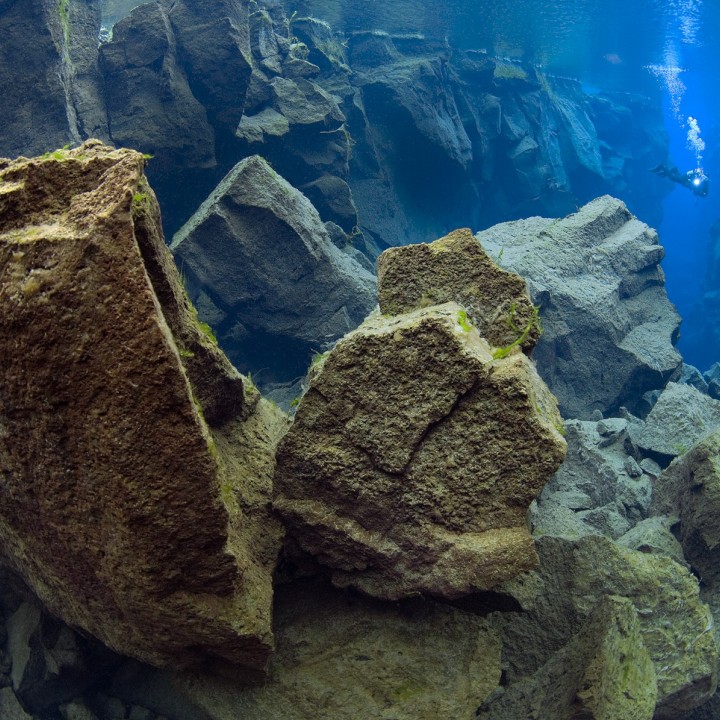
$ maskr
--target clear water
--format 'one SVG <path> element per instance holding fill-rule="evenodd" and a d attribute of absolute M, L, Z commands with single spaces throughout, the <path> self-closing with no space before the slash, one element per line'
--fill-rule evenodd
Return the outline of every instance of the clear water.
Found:
<path fill-rule="evenodd" d="M 543 66 L 548 72 L 581 79 L 590 92 L 594 89 L 638 92 L 654 96 L 661 93 L 670 145 L 670 157 L 657 160 L 675 165 L 683 172 L 701 164 L 711 179 L 710 196 L 698 199 L 684 188 L 673 185 L 669 197 L 656 199 L 663 209 L 664 220 L 658 229 L 667 254 L 664 263 L 669 295 L 686 321 L 680 347 L 686 361 L 703 369 L 719 359 L 716 348 L 689 341 L 693 313 L 701 296 L 708 255 L 710 225 L 720 217 L 720 43 L 720 0 L 464 0 L 381 2 L 370 0 L 343 3 L 326 0 L 298 0 L 290 5 L 302 12 L 319 15 L 347 29 L 381 29 L 400 32 L 417 31 L 429 37 L 446 37 L 452 46 L 487 50 L 488 54 L 520 60 Z M 695 117 L 705 149 L 701 153 L 688 141 L 688 117 Z"/>

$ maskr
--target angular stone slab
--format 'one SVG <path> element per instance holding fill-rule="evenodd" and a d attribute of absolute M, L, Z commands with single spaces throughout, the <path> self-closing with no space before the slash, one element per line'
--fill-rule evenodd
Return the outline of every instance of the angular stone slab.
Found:
<path fill-rule="evenodd" d="M 245 676 L 261 675 L 271 651 L 271 579 L 281 531 L 267 511 L 275 445 L 284 421 L 230 365 L 196 321 L 163 241 L 158 206 L 143 176 L 144 159 L 138 152 L 111 149 L 91 140 L 76 150 L 62 150 L 34 160 L 0 161 L 0 478 L 0 546 L 5 562 L 17 571 L 52 613 L 98 638 L 116 651 L 158 665 L 215 667 L 229 661 L 242 667 Z"/>
<path fill-rule="evenodd" d="M 239 367 L 248 364 L 249 353 L 262 353 L 262 366 L 272 372 L 281 366 L 280 373 L 298 361 L 301 368 L 280 379 L 294 378 L 305 370 L 311 351 L 355 328 L 375 305 L 375 278 L 358 263 L 335 246 L 315 209 L 307 199 L 280 176 L 258 155 L 239 162 L 220 183 L 189 221 L 174 237 L 172 249 L 189 282 L 191 295 L 201 309 L 200 299 L 204 295 L 212 307 L 221 340 Z"/>
<path fill-rule="evenodd" d="M 429 244 L 418 244 L 387 249 L 378 259 L 378 298 L 381 312 L 394 315 L 454 300 L 464 306 L 478 331 L 493 346 L 502 347 L 518 341 L 527 327 L 527 335 L 521 344 L 526 353 L 531 351 L 540 336 L 540 326 L 535 317 L 524 279 L 520 276 L 499 267 L 486 253 L 469 229 L 459 229 Z"/>
<path fill-rule="evenodd" d="M 608 195 L 594 200 L 567 217 L 555 220 L 537 217 L 499 224 L 476 235 L 484 248 L 502 266 L 525 277 L 533 302 L 539 306 L 544 330 L 533 355 L 539 372 L 557 398 L 563 417 L 590 420 L 595 409 L 612 416 L 622 405 L 632 409 L 641 403 L 644 392 L 664 387 L 683 360 L 675 348 L 680 319 L 665 290 L 665 279 L 660 264 L 664 254 L 656 232 L 633 216 L 622 202 Z"/>
<path fill-rule="evenodd" d="M 275 505 L 302 547 L 332 569 L 335 584 L 355 587 L 373 596 L 395 599 L 419 592 L 451 598 L 488 588 L 533 566 L 537 562 L 526 519 L 527 507 L 562 461 L 566 449 L 555 401 L 524 354 L 517 352 L 502 360 L 494 361 L 488 345 L 466 321 L 464 309 L 452 302 L 393 317 L 372 317 L 343 339 L 317 368 L 298 410 L 294 423 L 279 449 Z"/>

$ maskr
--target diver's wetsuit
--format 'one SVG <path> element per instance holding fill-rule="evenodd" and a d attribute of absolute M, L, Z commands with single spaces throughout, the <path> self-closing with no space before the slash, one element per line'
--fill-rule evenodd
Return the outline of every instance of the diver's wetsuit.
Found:
<path fill-rule="evenodd" d="M 667 168 L 665 165 L 661 164 L 652 169 L 654 173 L 667 178 L 690 189 L 696 196 L 703 197 L 707 196 L 709 191 L 709 179 L 701 169 L 690 170 L 683 175 L 679 172 L 677 167 Z"/>

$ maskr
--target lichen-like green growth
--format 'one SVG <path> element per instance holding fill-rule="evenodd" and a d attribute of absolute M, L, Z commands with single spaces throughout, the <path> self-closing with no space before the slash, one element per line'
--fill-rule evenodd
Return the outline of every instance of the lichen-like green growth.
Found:
<path fill-rule="evenodd" d="M 519 334 L 517 338 L 507 346 L 496 348 L 493 354 L 493 359 L 502 359 L 508 356 L 513 349 L 523 344 L 527 339 L 534 327 L 541 333 L 542 331 L 539 314 L 540 306 L 533 306 L 533 312 L 531 317 L 526 326 L 521 331 L 515 322 L 516 312 L 516 307 L 514 303 L 511 307 L 507 320 L 508 327 Z"/>
<path fill-rule="evenodd" d="M 70 31 L 70 27 L 69 14 L 70 16 L 69 8 L 70 0 L 59 0 L 58 7 L 58 13 L 63 32 L 64 41 L 66 46 L 69 44 Z"/>
<path fill-rule="evenodd" d="M 311 360 L 311 367 L 316 367 L 326 359 L 329 355 L 329 351 L 322 353 L 314 353 Z"/>
<path fill-rule="evenodd" d="M 468 316 L 465 310 L 458 311 L 457 320 L 458 323 L 464 332 L 471 332 L 472 327 L 468 320 Z"/>
<path fill-rule="evenodd" d="M 290 404 L 290 408 L 295 408 L 299 406 L 301 399 L 299 396 L 292 400 Z"/>
<path fill-rule="evenodd" d="M 191 358 L 195 356 L 194 352 L 185 348 L 180 347 L 178 350 L 179 354 L 181 358 Z"/>

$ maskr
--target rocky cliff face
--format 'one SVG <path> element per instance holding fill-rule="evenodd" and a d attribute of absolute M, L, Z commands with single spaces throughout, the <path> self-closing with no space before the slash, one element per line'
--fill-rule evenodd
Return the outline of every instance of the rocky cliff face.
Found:
<path fill-rule="evenodd" d="M 368 32 L 338 37 L 327 23 L 296 15 L 290 18 L 278 3 L 253 3 L 212 0 L 200 12 L 185 3 L 143 5 L 115 24 L 110 40 L 97 47 L 100 19 L 99 4 L 24 0 L 0 10 L 4 28 L 5 130 L 0 138 L 1 154 L 30 154 L 96 135 L 156 156 L 148 172 L 166 215 L 166 226 L 172 233 L 192 214 L 215 183 L 238 161 L 251 154 L 263 154 L 296 187 L 307 188 L 325 220 L 333 220 L 350 233 L 356 225 L 366 233 L 370 252 L 386 246 L 433 239 L 458 226 L 480 227 L 530 214 L 559 215 L 603 192 L 622 194 L 636 203 L 632 208 L 653 224 L 657 222 L 654 207 L 632 193 L 642 169 L 645 187 L 656 178 L 645 178 L 645 168 L 664 153 L 660 114 L 641 99 L 586 96 L 577 83 L 547 77 L 532 68 L 496 60 L 478 52 L 454 50 L 436 41 Z M 105 8 L 111 17 L 118 18 L 118 8 Z M 40 67 L 46 80 L 37 82 Z"/>

